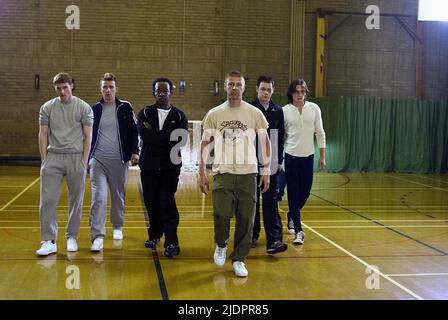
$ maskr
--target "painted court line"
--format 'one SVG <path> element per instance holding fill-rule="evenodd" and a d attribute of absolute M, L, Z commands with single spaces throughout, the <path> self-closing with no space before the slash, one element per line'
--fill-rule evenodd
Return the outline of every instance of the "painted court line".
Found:
<path fill-rule="evenodd" d="M 393 277 L 406 277 L 423 276 L 448 276 L 448 273 L 423 273 L 419 274 L 388 274 L 388 276 Z"/>
<path fill-rule="evenodd" d="M 389 187 L 345 187 L 341 186 L 343 187 L 327 188 L 318 188 L 312 190 L 314 191 L 335 190 L 391 190 L 391 188 Z M 394 187 L 393 190 L 413 190 L 416 188 L 408 187 Z"/>
<path fill-rule="evenodd" d="M 444 255 L 448 255 L 448 253 L 442 250 L 428 244 L 404 233 L 391 227 L 387 226 L 380 222 L 379 222 L 375 219 L 370 218 L 359 213 L 350 208 L 348 208 L 321 197 L 317 195 L 313 194 L 311 194 L 315 197 L 333 205 L 339 208 L 349 212 L 357 216 L 370 221 L 375 224 L 378 225 L 382 226 L 391 231 L 399 235 L 416 242 L 426 247 L 443 254 Z"/>
<path fill-rule="evenodd" d="M 27 186 L 25 185 L 0 185 L 0 188 L 20 188 L 18 187 L 22 188 Z"/>
<path fill-rule="evenodd" d="M 416 184 L 422 186 L 426 187 L 427 188 L 434 189 L 446 192 L 448 192 L 448 189 L 437 187 L 421 183 L 411 180 L 404 178 L 397 177 L 393 176 L 386 176 L 388 177 L 404 181 Z"/>
<path fill-rule="evenodd" d="M 318 232 L 304 223 L 302 222 L 303 225 L 308 229 L 337 248 L 354 259 L 375 272 L 379 275 L 415 298 L 419 300 L 424 300 L 422 297 L 417 294 L 401 284 L 391 278 L 387 275 L 376 269 L 366 262 L 345 249 L 339 245 Z"/>
<path fill-rule="evenodd" d="M 4 211 L 8 206 L 16 200 L 29 189 L 38 181 L 40 180 L 40 177 L 39 177 L 35 180 L 29 185 L 24 189 L 10 201 L 6 204 L 0 209 L 0 212 Z"/>
<path fill-rule="evenodd" d="M 422 175 L 418 175 L 419 178 L 425 179 L 441 183 L 448 184 L 448 181 L 444 181 L 442 180 L 429 177 L 424 176 Z"/>
<path fill-rule="evenodd" d="M 371 221 L 364 220 L 358 221 L 360 220 L 343 220 L 339 221 L 335 220 L 303 220 L 307 223 L 359 223 L 364 224 L 371 223 Z M 382 220 L 380 221 L 393 222 L 427 222 L 431 223 L 438 222 L 448 222 L 448 220 Z M 39 220 L 0 220 L 0 223 L 28 223 L 26 222 L 35 223 L 39 223 Z M 187 220 L 181 219 L 180 223 L 196 223 L 200 224 L 205 223 L 212 223 L 214 220 Z M 146 220 L 126 220 L 126 223 L 138 223 Z M 324 225 L 322 226 L 313 226 L 316 227 L 345 227 L 338 225 L 330 226 Z M 88 222 L 88 218 L 84 218 L 80 221 L 84 222 Z M 414 227 L 423 227 L 429 225 L 419 225 L 417 226 L 411 226 Z M 58 222 L 68 222 L 65 220 L 58 220 Z M 286 223 L 286 220 L 282 220 L 282 223 Z M 374 226 L 377 227 L 386 227 L 384 226 Z M 405 225 L 399 225 L 402 226 L 407 226 Z M 442 226 L 447 226 L 445 225 L 439 225 Z"/>
<path fill-rule="evenodd" d="M 359 228 L 363 229 L 368 228 L 386 228 L 379 226 L 322 226 L 324 227 L 317 226 L 312 227 L 318 229 L 354 229 Z M 40 226 L 0 226 L 0 229 L 22 229 L 35 228 Z M 213 226 L 179 226 L 178 229 L 213 229 Z M 442 225 L 444 226 L 395 226 L 393 227 L 410 228 L 448 228 L 448 226 Z M 147 229 L 147 227 L 131 227 L 129 226 L 125 229 Z M 143 219 L 142 221 L 134 221 L 134 223 L 146 223 Z M 57 222 L 64 223 L 68 221 L 59 221 Z M 112 227 L 105 227 L 112 230 Z M 89 227 L 80 227 L 82 229 Z M 81 222 L 87 223 L 87 221 L 83 221 Z M 38 221 L 34 223 L 39 223 Z"/>

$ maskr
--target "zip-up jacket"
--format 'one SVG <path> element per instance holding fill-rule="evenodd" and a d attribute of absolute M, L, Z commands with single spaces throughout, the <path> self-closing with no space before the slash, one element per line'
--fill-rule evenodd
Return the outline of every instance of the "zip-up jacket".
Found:
<path fill-rule="evenodd" d="M 129 102 L 116 98 L 116 111 L 118 126 L 118 135 L 122 162 L 126 162 L 130 160 L 132 154 L 139 154 L 138 137 L 138 133 L 135 118 L 131 104 Z M 100 123 L 104 101 L 103 97 L 100 101 L 92 106 L 94 117 L 91 150 L 90 149 L 89 159 L 93 156 L 98 140 Z"/>
<path fill-rule="evenodd" d="M 269 102 L 269 106 L 267 110 L 260 103 L 258 98 L 257 98 L 249 103 L 258 108 L 263 113 L 269 124 L 268 131 L 269 136 L 271 141 L 272 151 L 273 152 L 277 149 L 278 162 L 279 166 L 283 162 L 284 140 L 284 135 L 285 131 L 284 126 L 284 116 L 282 108 L 277 105 L 271 100 Z M 273 138 L 271 132 L 272 129 L 277 129 L 277 140 L 273 142 Z M 273 159 L 271 159 L 271 163 L 273 163 Z M 258 141 L 257 146 L 258 148 Z M 274 154 L 271 155 L 274 156 Z"/>
<path fill-rule="evenodd" d="M 182 164 L 180 147 L 186 146 L 188 134 L 188 120 L 184 112 L 172 105 L 163 125 L 162 130 L 159 129 L 159 118 L 156 104 L 142 108 L 137 116 L 137 128 L 142 141 L 141 152 L 139 160 L 139 165 L 142 170 L 180 170 Z M 173 133 L 176 129 L 183 129 L 177 131 Z"/>

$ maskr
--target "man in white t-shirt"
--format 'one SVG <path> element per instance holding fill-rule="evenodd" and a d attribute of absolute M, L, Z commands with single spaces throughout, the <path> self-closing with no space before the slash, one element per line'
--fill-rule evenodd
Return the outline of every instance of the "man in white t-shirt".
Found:
<path fill-rule="evenodd" d="M 304 234 L 301 225 L 301 210 L 309 197 L 312 186 L 313 178 L 314 148 L 314 136 L 316 136 L 317 144 L 319 148 L 320 156 L 318 163 L 318 169 L 321 170 L 325 167 L 325 133 L 323 127 L 320 108 L 317 104 L 305 100 L 308 92 L 306 82 L 302 79 L 291 81 L 288 88 L 287 95 L 289 104 L 283 107 L 285 130 L 284 150 L 285 152 L 285 173 L 287 186 L 288 202 L 289 209 L 288 220 L 291 219 L 294 225 L 295 237 L 292 244 L 300 245 L 304 243 Z"/>
<path fill-rule="evenodd" d="M 245 81 L 242 74 L 236 70 L 227 74 L 224 86 L 227 93 L 227 101 L 209 111 L 202 122 L 204 132 L 201 144 L 201 153 L 199 173 L 199 185 L 202 192 L 207 194 L 209 185 L 206 169 L 207 160 L 212 147 L 214 151 L 214 156 L 212 168 L 213 182 L 214 238 L 216 245 L 214 256 L 215 264 L 221 267 L 225 264 L 227 247 L 230 236 L 230 219 L 235 215 L 234 251 L 230 254 L 235 274 L 240 277 L 248 277 L 248 272 L 244 262 L 250 250 L 255 210 L 258 167 L 255 142 L 258 135 L 259 143 L 259 158 L 262 164 L 260 171 L 260 185 L 263 193 L 269 188 L 271 146 L 267 133 L 268 123 L 262 112 L 255 107 L 243 101 L 242 97 L 245 87 Z"/>

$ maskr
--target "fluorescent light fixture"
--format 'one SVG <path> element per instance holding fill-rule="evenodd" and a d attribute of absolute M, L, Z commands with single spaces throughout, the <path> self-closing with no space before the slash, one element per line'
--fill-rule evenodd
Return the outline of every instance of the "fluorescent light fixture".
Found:
<path fill-rule="evenodd" d="M 448 0 L 419 0 L 418 17 L 418 21 L 448 21 Z"/>

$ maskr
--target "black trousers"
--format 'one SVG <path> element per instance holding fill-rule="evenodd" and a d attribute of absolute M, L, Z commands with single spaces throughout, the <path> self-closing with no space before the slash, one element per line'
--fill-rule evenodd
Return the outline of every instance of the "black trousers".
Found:
<path fill-rule="evenodd" d="M 257 196 L 256 211 L 253 230 L 253 239 L 258 239 L 261 227 L 260 222 L 260 193 L 262 199 L 263 219 L 267 242 L 268 247 L 277 240 L 282 241 L 282 225 L 281 218 L 279 214 L 277 196 L 278 198 L 278 173 L 270 176 L 270 184 L 269 188 L 266 192 L 261 194 L 260 188 L 257 188 Z M 257 178 L 257 186 L 260 181 L 260 175 Z"/>
<path fill-rule="evenodd" d="M 146 209 L 148 213 L 149 223 L 148 234 L 150 239 L 160 238 L 165 234 L 165 240 L 164 247 L 171 245 L 178 245 L 177 229 L 179 224 L 179 213 L 177 209 L 175 197 L 179 180 L 180 170 L 141 170 L 141 179 L 143 191 L 143 196 Z"/>
<path fill-rule="evenodd" d="M 290 216 L 294 223 L 295 231 L 296 233 L 302 231 L 301 220 L 301 211 L 309 197 L 312 188 L 313 180 L 313 174 L 314 154 L 307 157 L 296 157 L 285 153 L 285 173 L 287 185 L 288 203 Z"/>

